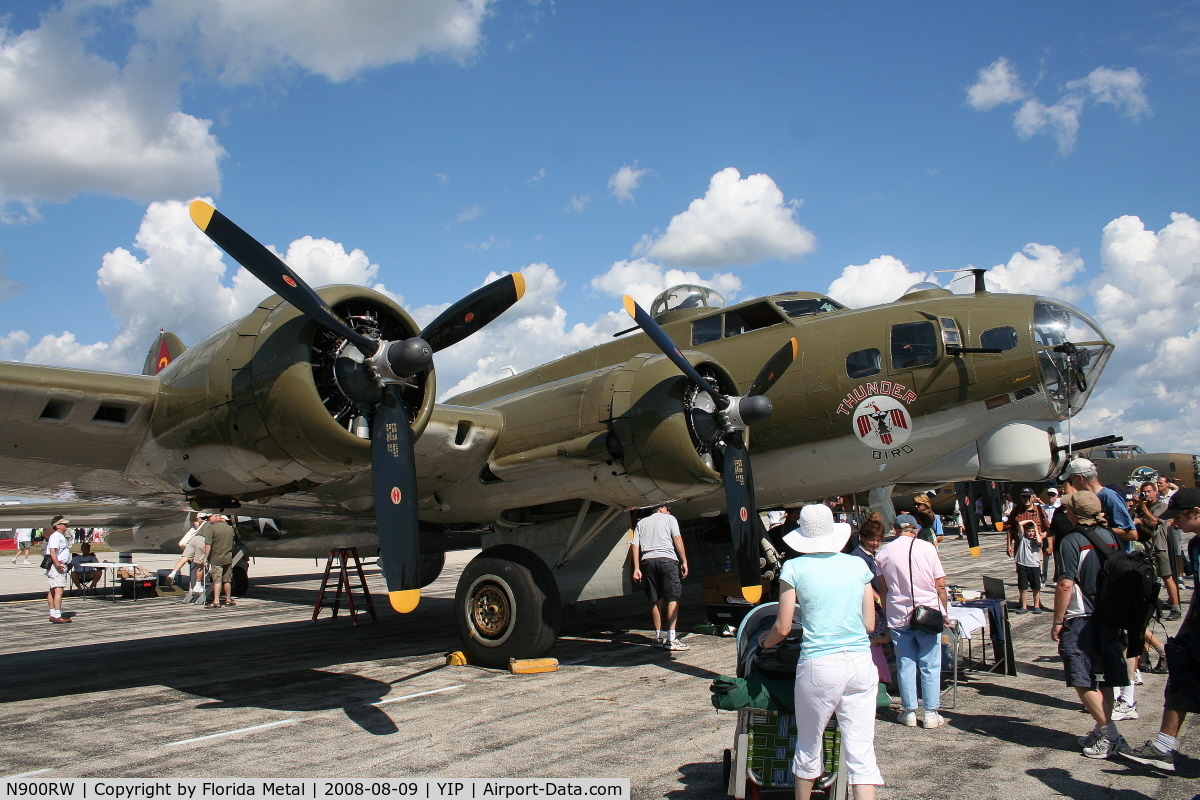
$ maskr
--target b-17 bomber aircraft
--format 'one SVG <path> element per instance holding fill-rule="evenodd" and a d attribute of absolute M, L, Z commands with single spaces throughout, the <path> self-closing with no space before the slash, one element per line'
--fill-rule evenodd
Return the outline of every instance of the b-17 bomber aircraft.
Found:
<path fill-rule="evenodd" d="M 522 297 L 521 274 L 507 275 L 452 305 L 423 330 L 389 297 L 359 286 L 310 287 L 277 257 L 209 205 L 197 200 L 191 217 L 210 238 L 275 292 L 250 313 L 187 350 L 175 335 L 164 332 L 151 349 L 142 376 L 12 363 L 0 363 L 0 491 L 25 497 L 75 497 L 79 502 L 6 508 L 4 520 L 68 510 L 77 524 L 129 525 L 122 549 L 172 552 L 191 509 L 222 509 L 261 521 L 239 531 L 249 555 L 314 558 L 351 545 L 379 558 L 394 609 L 412 612 L 423 588 L 440 574 L 446 550 L 483 547 L 460 576 L 454 621 L 473 660 L 490 666 L 547 654 L 555 641 L 562 605 L 627 593 L 628 511 L 668 503 L 691 539 L 692 571 L 716 574 L 732 555 L 745 599 L 757 603 L 763 583 L 760 509 L 905 483 L 931 486 L 971 479 L 1038 481 L 1059 472 L 1066 457 L 1059 424 L 1081 409 L 1113 347 L 1089 316 L 1055 299 L 987 292 L 981 270 L 973 294 L 955 294 L 935 284 L 917 284 L 891 304 L 853 310 L 817 293 L 787 291 L 725 307 L 716 291 L 679 285 L 658 296 L 648 313 L 626 296 L 634 326 L 608 342 L 437 403 L 433 355 L 478 331 Z"/>

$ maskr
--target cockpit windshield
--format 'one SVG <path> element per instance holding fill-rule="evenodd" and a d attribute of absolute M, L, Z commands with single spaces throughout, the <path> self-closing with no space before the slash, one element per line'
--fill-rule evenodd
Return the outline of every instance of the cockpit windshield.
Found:
<path fill-rule="evenodd" d="M 662 314 L 679 309 L 706 308 L 722 308 L 726 305 L 722 295 L 713 289 L 703 286 L 686 284 L 672 287 L 661 293 L 654 300 L 649 314 L 656 319 Z"/>
<path fill-rule="evenodd" d="M 1038 353 L 1038 361 L 1047 395 L 1057 414 L 1064 418 L 1073 415 L 1083 405 L 1113 348 L 1098 326 L 1082 312 L 1064 303 L 1038 299 L 1034 306 L 1033 334 Z"/>

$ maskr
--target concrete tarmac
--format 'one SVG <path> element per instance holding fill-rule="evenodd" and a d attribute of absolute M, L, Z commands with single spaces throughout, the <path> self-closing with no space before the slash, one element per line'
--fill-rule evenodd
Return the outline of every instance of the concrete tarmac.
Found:
<path fill-rule="evenodd" d="M 397 615 L 381 600 L 378 624 L 361 615 L 356 628 L 343 616 L 309 623 L 321 572 L 310 560 L 257 559 L 252 568 L 253 591 L 234 608 L 209 610 L 163 598 L 133 601 L 67 597 L 64 606 L 72 625 L 49 625 L 37 568 L 0 561 L 0 679 L 0 776 L 45 770 L 48 777 L 284 777 L 369 779 L 376 777 L 629 777 L 635 798 L 718 798 L 724 796 L 720 755 L 732 744 L 735 714 L 712 710 L 707 686 L 714 677 L 734 672 L 733 639 L 692 634 L 689 652 L 671 653 L 649 646 L 645 601 L 640 597 L 610 599 L 565 615 L 562 636 L 553 653 L 563 665 L 557 673 L 526 675 L 444 665 L 443 653 L 459 648 L 451 616 L 454 585 L 471 552 L 451 554 L 446 569 L 411 616 Z M 943 711 L 951 724 L 933 731 L 902 727 L 890 713 L 876 724 L 876 747 L 884 778 L 880 798 L 1120 798 L 1124 800 L 1192 798 L 1200 788 L 1195 715 L 1184 725 L 1175 776 L 1117 760 L 1082 758 L 1074 740 L 1092 725 L 1064 680 L 1055 645 L 1049 640 L 1050 614 L 1012 617 L 1019 673 L 1015 678 L 970 671 L 960 686 L 957 707 Z M 950 582 L 980 589 L 983 573 L 1003 578 L 1015 598 L 1014 572 L 999 536 L 987 537 L 982 559 L 970 559 L 964 540 L 949 540 L 941 547 Z M 1141 719 L 1119 723 L 1120 731 L 1135 745 L 1155 735 L 1165 676 L 1147 675 L 1137 697 Z M 703 620 L 699 591 L 692 585 L 685 595 L 684 631 Z M 136 556 L 150 570 L 171 564 L 170 556 Z M 382 599 L 383 585 L 373 568 L 368 580 Z"/>

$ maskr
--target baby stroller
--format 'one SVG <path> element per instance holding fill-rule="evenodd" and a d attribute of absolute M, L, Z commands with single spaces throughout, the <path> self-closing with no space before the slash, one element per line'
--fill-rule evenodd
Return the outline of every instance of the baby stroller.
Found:
<path fill-rule="evenodd" d="M 733 748 L 724 751 L 724 771 L 728 793 L 739 800 L 757 800 L 763 790 L 790 790 L 795 786 L 790 764 L 794 755 L 796 731 L 795 715 L 754 708 L 739 708 Z M 747 678 L 755 674 L 770 680 L 794 680 L 800 645 L 799 620 L 794 620 L 793 635 L 777 648 L 763 652 L 757 646 L 760 636 L 776 623 L 778 603 L 772 602 L 757 606 L 743 618 L 737 633 L 737 678 Z M 841 800 L 849 797 L 848 775 L 835 715 L 824 731 L 824 772 L 816 781 L 814 790 L 825 791 L 827 798 Z"/>

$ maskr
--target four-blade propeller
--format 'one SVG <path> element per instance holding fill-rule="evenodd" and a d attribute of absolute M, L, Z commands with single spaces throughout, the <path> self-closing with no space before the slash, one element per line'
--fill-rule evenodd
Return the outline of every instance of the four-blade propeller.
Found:
<path fill-rule="evenodd" d="M 728 396 L 699 374 L 657 322 L 630 297 L 624 296 L 624 307 L 637 324 L 686 377 L 712 398 L 718 439 L 723 447 L 722 473 L 729 521 L 742 593 L 747 602 L 756 603 L 761 599 L 761 573 L 759 563 L 761 525 L 756 508 L 751 468 L 743 432 L 749 425 L 768 419 L 773 410 L 770 400 L 764 396 L 798 355 L 798 341 L 792 337 L 766 362 L 744 396 Z"/>
<path fill-rule="evenodd" d="M 342 355 L 334 362 L 339 384 L 371 421 L 372 481 L 381 560 L 388 587 L 390 604 L 401 613 L 412 611 L 420 600 L 418 495 L 410 417 L 400 394 L 410 378 L 431 367 L 433 354 L 474 334 L 516 303 L 526 290 L 521 273 L 504 276 L 453 304 L 415 337 L 397 342 L 379 341 L 349 327 L 310 286 L 273 253 L 206 202 L 194 201 L 189 208 L 193 221 L 217 245 L 290 304 L 327 329 L 346 340 L 363 355 L 361 360 Z"/>

